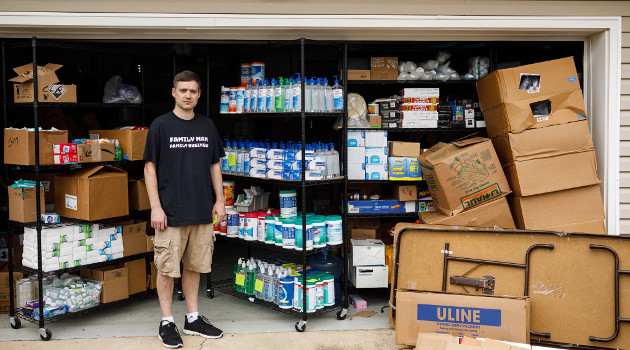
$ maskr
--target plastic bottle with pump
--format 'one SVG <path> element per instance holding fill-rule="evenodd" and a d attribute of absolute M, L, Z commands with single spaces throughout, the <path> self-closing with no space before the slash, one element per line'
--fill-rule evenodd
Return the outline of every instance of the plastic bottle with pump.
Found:
<path fill-rule="evenodd" d="M 115 160 L 118 161 L 122 160 L 122 153 L 120 145 L 118 140 L 115 140 Z"/>
<path fill-rule="evenodd" d="M 273 283 L 272 279 L 274 268 L 273 270 L 273 265 L 271 265 L 267 267 L 267 273 L 263 276 L 264 278 L 263 293 L 263 300 L 270 302 L 273 301 L 273 287 L 272 289 Z"/>
<path fill-rule="evenodd" d="M 334 79 L 335 77 L 334 83 L 335 83 L 333 87 L 332 88 L 333 91 L 334 109 L 335 112 L 342 112 L 344 108 L 344 102 L 343 87 L 340 85 L 336 75 L 333 75 Z"/>
<path fill-rule="evenodd" d="M 249 175 L 250 167 L 250 157 L 251 143 L 247 139 L 244 144 L 243 152 L 243 174 L 247 176 Z"/>
<path fill-rule="evenodd" d="M 301 87 L 302 79 L 304 78 L 301 78 L 300 73 L 296 73 L 297 77 L 294 83 L 293 88 L 293 101 L 292 105 L 293 111 L 297 112 L 301 111 Z"/>
<path fill-rule="evenodd" d="M 251 295 L 255 295 L 255 288 L 254 290 L 257 273 L 257 268 L 255 263 L 251 262 L 250 262 L 248 270 L 247 283 L 248 281 L 246 292 L 246 294 Z"/>
<path fill-rule="evenodd" d="M 328 79 L 324 77 L 324 89 L 325 109 L 324 107 L 325 112 L 333 112 L 334 108 L 334 100 L 332 87 L 328 85 Z"/>
<path fill-rule="evenodd" d="M 244 259 L 240 258 L 238 259 L 238 263 L 234 265 L 233 270 L 233 284 L 234 288 L 238 291 L 238 287 L 236 284 L 236 279 Z"/>
<path fill-rule="evenodd" d="M 284 79 L 281 77 L 279 77 L 279 81 L 277 83 L 274 87 L 274 111 L 277 112 L 284 112 L 284 88 L 285 90 Z"/>
<path fill-rule="evenodd" d="M 261 266 L 258 271 L 256 277 L 256 284 L 260 285 L 261 283 L 263 287 L 262 291 L 255 290 L 254 296 L 259 299 L 264 299 L 263 293 L 264 293 L 264 277 L 266 273 L 266 270 L 264 266 Z"/>
<path fill-rule="evenodd" d="M 325 107 L 325 89 L 324 78 L 318 78 L 318 82 L 317 89 L 318 91 L 317 96 L 318 102 L 317 111 L 320 112 L 324 112 L 326 108 Z"/>
<path fill-rule="evenodd" d="M 228 158 L 228 162 L 227 173 L 232 174 L 234 174 L 236 170 L 236 153 L 235 149 L 236 147 L 235 142 L 237 141 L 233 140 L 231 143 L 229 140 L 226 140 L 226 154 Z"/>
<path fill-rule="evenodd" d="M 239 140 L 238 147 L 236 150 L 236 174 L 240 175 L 244 173 L 244 144 L 241 140 L 240 142 Z"/>
<path fill-rule="evenodd" d="M 339 160 L 339 153 L 335 150 L 334 145 L 333 143 L 329 143 L 329 147 L 331 151 L 333 175 L 333 177 L 337 177 L 341 176 Z"/>
<path fill-rule="evenodd" d="M 259 87 L 257 83 L 258 80 L 252 82 L 252 86 L 250 90 L 250 95 L 251 93 L 250 100 L 250 107 L 248 112 L 256 112 L 258 107 L 258 97 Z"/>
<path fill-rule="evenodd" d="M 271 78 L 271 83 L 267 85 L 266 106 L 266 112 L 275 112 L 275 100 L 274 98 L 275 86 L 277 82 L 275 78 Z"/>
<path fill-rule="evenodd" d="M 307 80 L 306 86 L 305 89 L 305 111 L 308 112 L 313 112 L 312 95 L 314 80 L 312 77 L 311 79 Z"/>
<path fill-rule="evenodd" d="M 225 142 L 224 147 L 225 157 L 221 157 L 221 167 L 222 173 L 229 173 L 229 154 L 231 147 L 231 145 L 227 139 L 224 139 Z"/>
<path fill-rule="evenodd" d="M 292 112 L 293 110 L 293 105 L 292 107 L 293 99 L 293 86 L 294 84 L 293 77 L 285 79 L 284 100 L 284 111 L 287 112 Z"/>

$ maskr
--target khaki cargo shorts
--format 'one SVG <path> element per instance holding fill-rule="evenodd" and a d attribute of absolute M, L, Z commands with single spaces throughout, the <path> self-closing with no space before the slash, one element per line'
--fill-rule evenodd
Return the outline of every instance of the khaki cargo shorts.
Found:
<path fill-rule="evenodd" d="M 160 274 L 176 278 L 181 277 L 180 262 L 181 261 L 184 269 L 201 273 L 207 273 L 211 271 L 212 256 L 213 252 L 215 238 L 212 224 L 202 224 L 200 225 L 191 225 L 176 227 L 168 227 L 163 231 L 157 230 L 153 239 L 154 245 L 154 262 L 157 270 Z"/>

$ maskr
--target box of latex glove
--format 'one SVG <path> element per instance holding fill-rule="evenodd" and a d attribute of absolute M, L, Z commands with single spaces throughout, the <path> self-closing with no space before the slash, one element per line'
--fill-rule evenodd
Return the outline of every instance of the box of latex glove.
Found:
<path fill-rule="evenodd" d="M 385 244 L 379 239 L 351 239 L 352 249 L 352 266 L 369 266 L 371 265 L 380 266 L 385 266 Z"/>

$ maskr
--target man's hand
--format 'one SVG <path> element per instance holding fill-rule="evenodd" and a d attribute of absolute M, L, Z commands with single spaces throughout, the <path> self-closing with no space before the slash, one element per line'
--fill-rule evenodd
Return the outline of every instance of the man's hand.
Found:
<path fill-rule="evenodd" d="M 167 227 L 167 217 L 163 209 L 161 208 L 156 208 L 151 210 L 151 225 L 154 229 L 162 231 L 166 229 Z"/>
<path fill-rule="evenodd" d="M 212 212 L 212 218 L 214 221 L 215 214 L 217 217 L 217 222 L 219 222 L 219 223 L 226 217 L 225 204 L 223 201 L 217 201 L 214 206 Z"/>

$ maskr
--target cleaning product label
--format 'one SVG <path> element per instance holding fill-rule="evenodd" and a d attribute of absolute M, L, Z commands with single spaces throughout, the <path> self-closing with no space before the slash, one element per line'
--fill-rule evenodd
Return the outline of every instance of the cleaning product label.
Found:
<path fill-rule="evenodd" d="M 341 89 L 335 89 L 333 90 L 334 108 L 336 110 L 343 110 L 343 90 Z"/>

